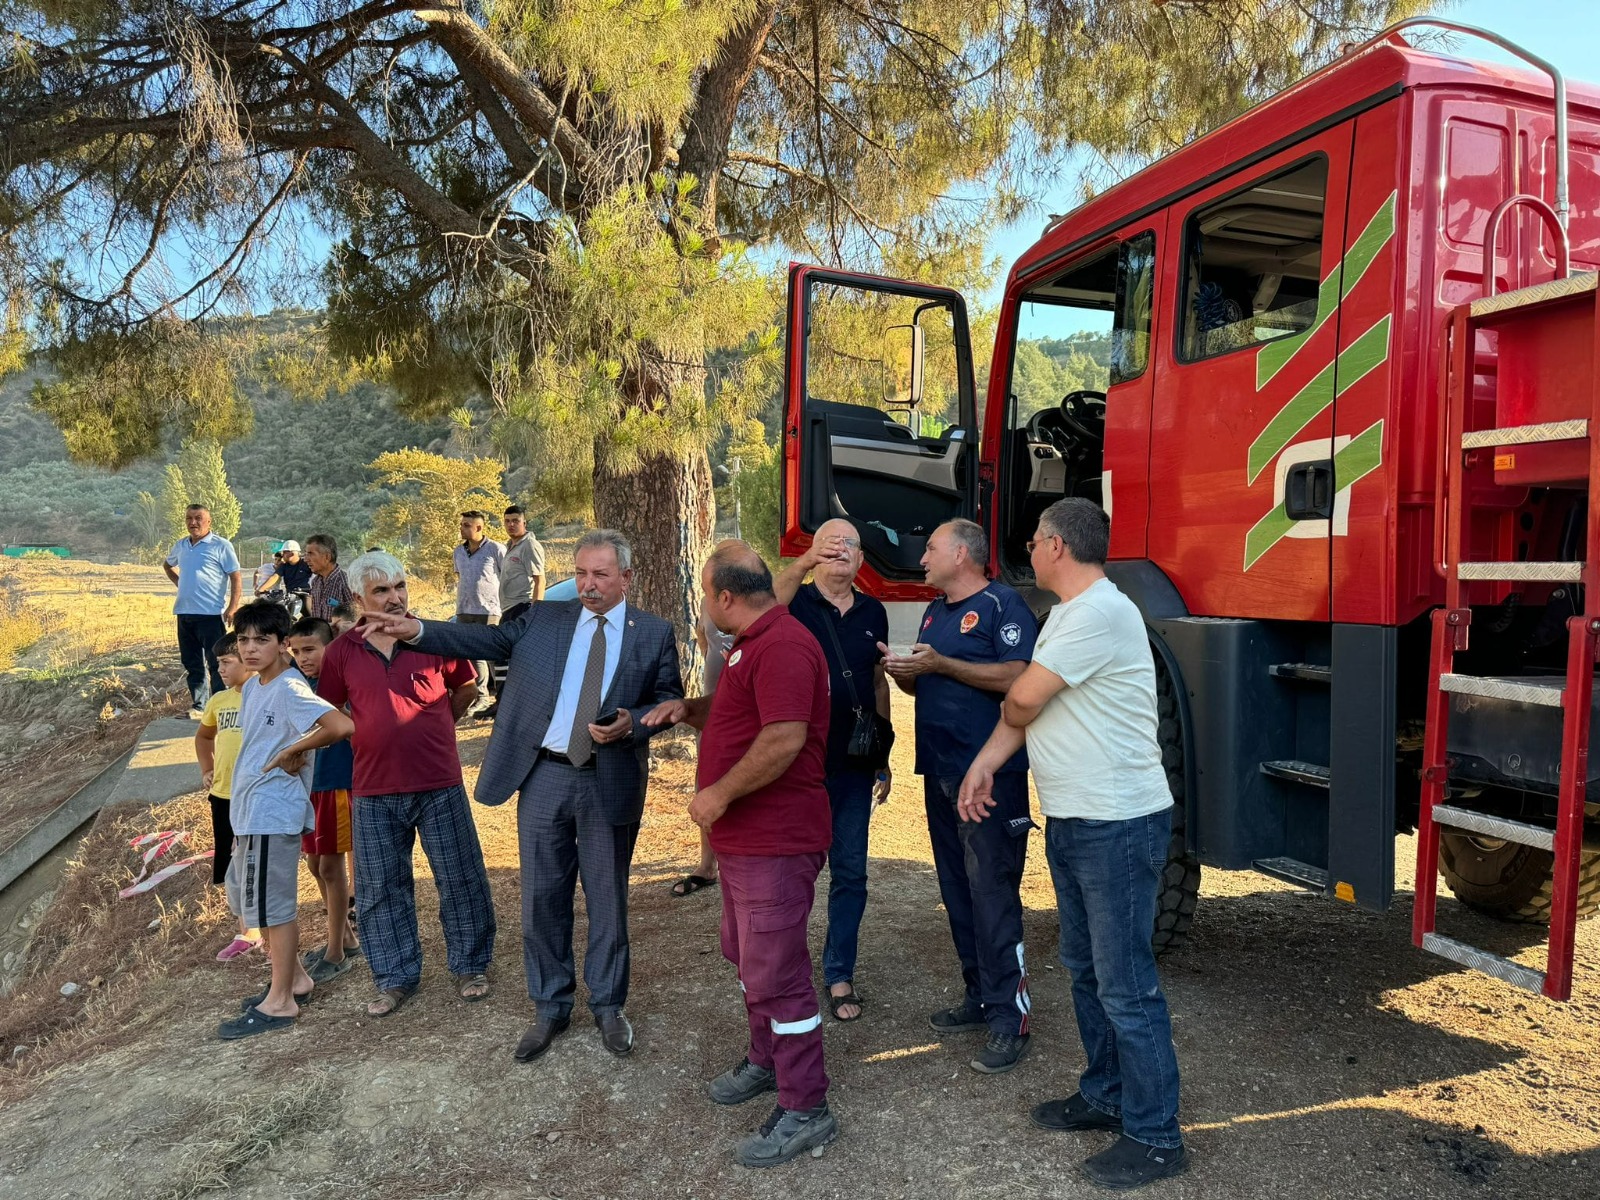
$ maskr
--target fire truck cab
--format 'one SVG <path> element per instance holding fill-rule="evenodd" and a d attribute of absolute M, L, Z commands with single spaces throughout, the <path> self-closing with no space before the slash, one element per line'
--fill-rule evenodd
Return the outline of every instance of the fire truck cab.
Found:
<path fill-rule="evenodd" d="M 860 586 L 885 600 L 930 600 L 918 563 L 939 522 L 969 516 L 990 533 L 992 575 L 1028 593 L 1041 619 L 1055 599 L 1035 588 L 1025 547 L 1045 507 L 1064 496 L 1088 497 L 1111 514 L 1111 579 L 1142 608 L 1162 686 L 1161 737 L 1179 813 L 1157 943 L 1178 941 L 1193 910 L 1199 864 L 1255 869 L 1370 910 L 1391 905 L 1396 832 L 1419 831 L 1418 944 L 1555 996 L 1570 988 L 1571 923 L 1600 902 L 1600 861 L 1587 792 L 1587 743 L 1597 621 L 1590 609 L 1600 525 L 1588 499 L 1596 458 L 1596 269 L 1600 267 L 1600 88 L 1413 49 L 1396 28 L 1054 221 L 1011 270 L 993 325 L 994 351 L 986 375 L 974 361 L 966 302 L 951 289 L 796 264 L 790 267 L 782 504 L 784 553 L 799 554 L 823 520 L 845 516 L 858 528 L 867 563 Z M 1435 861 L 1462 902 L 1511 919 L 1554 920 L 1548 973 L 1484 954 L 1433 931 Z"/>

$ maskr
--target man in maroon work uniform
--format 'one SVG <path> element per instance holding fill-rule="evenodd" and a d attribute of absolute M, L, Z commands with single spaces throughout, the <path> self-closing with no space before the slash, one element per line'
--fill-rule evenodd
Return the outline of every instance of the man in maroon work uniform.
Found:
<path fill-rule="evenodd" d="M 741 541 L 720 543 L 702 569 L 703 606 L 718 629 L 737 635 L 712 700 L 667 701 L 643 719 L 648 726 L 685 721 L 703 730 L 691 817 L 708 835 L 721 867 L 723 954 L 738 970 L 749 1022 L 749 1050 L 742 1062 L 710 1083 L 709 1095 L 717 1104 L 740 1104 L 775 1088 L 780 1102 L 758 1131 L 741 1141 L 735 1156 L 746 1167 L 774 1166 L 837 1137 L 837 1124 L 827 1105 L 821 1021 L 806 934 L 815 883 L 833 834 L 824 773 L 829 716 L 828 668 L 818 642 L 774 597 L 771 574 L 758 555 Z"/>

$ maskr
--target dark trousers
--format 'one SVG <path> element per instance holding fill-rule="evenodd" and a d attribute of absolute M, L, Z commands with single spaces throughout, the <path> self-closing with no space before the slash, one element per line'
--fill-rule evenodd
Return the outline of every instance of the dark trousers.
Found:
<path fill-rule="evenodd" d="M 490 693 L 491 673 L 487 660 L 474 660 L 473 664 L 477 679 L 477 685 L 481 701 L 486 704 Z M 493 618 L 487 614 L 456 613 L 456 623 L 486 625 L 495 623 Z"/>
<path fill-rule="evenodd" d="M 867 901 L 868 834 L 872 808 L 871 795 L 875 775 L 869 771 L 842 771 L 829 775 L 826 780 L 832 815 L 833 838 L 828 857 L 830 876 L 828 900 L 828 923 L 823 955 L 824 983 L 830 985 L 854 980 L 859 932 Z"/>
<path fill-rule="evenodd" d="M 563 1017 L 570 1014 L 577 984 L 573 945 L 575 885 L 582 879 L 588 922 L 588 938 L 584 974 L 591 1010 L 597 1017 L 617 1012 L 626 1004 L 630 975 L 630 950 L 627 923 L 629 874 L 639 823 L 614 825 L 599 815 L 598 773 L 592 768 L 581 770 L 546 759 L 539 762 L 519 793 L 517 814 L 520 857 L 524 960 L 529 995 L 541 1016 Z"/>
<path fill-rule="evenodd" d="M 1006 772 L 994 777 L 995 808 L 987 819 L 977 823 L 961 821 L 956 809 L 961 776 L 925 777 L 925 801 L 936 871 L 964 981 L 967 1004 L 980 1005 L 991 1031 L 1013 1034 L 1029 1032 L 1030 1001 L 1024 955 L 1020 884 L 1026 860 L 1027 834 L 1031 826 L 1025 772 Z"/>
<path fill-rule="evenodd" d="M 411 793 L 356 797 L 351 804 L 358 933 L 378 990 L 415 987 L 421 978 L 422 952 L 418 932 L 413 863 L 415 841 L 420 837 L 439 893 L 439 917 L 445 938 L 449 971 L 463 977 L 485 972 L 492 959 L 496 927 L 488 879 L 478 836 L 464 788 L 459 784 L 450 788 Z"/>
<path fill-rule="evenodd" d="M 231 799 L 212 794 L 207 796 L 210 806 L 214 837 L 213 874 L 213 885 L 224 885 L 233 848 L 234 838 L 230 815 Z"/>
<path fill-rule="evenodd" d="M 1183 1143 L 1178 1122 L 1179 1077 L 1170 1019 L 1150 943 L 1171 834 L 1172 808 L 1154 814 L 1121 821 L 1049 818 L 1046 829 L 1046 850 L 1060 912 L 1060 960 L 1072 974 L 1072 998 L 1087 1062 L 1078 1087 L 1083 1099 L 1097 1110 L 1122 1117 L 1124 1134 L 1142 1144 L 1173 1149 Z"/>
<path fill-rule="evenodd" d="M 186 677 L 186 682 L 195 708 L 204 708 L 210 696 L 224 689 L 212 647 L 224 636 L 225 628 L 221 615 L 178 614 L 176 618 L 179 653 Z"/>
<path fill-rule="evenodd" d="M 750 1063 L 775 1071 L 779 1104 L 790 1110 L 808 1110 L 825 1102 L 827 1090 L 821 1018 L 807 939 L 807 924 L 824 855 L 818 853 L 785 856 L 719 855 L 719 875 L 723 904 L 721 939 L 723 954 L 736 967 L 747 1012 Z"/>

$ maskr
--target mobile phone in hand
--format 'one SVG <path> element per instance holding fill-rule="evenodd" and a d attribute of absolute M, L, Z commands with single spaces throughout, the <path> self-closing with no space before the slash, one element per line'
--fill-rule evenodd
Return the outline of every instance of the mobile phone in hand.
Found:
<path fill-rule="evenodd" d="M 613 709 L 600 714 L 595 719 L 594 724 L 601 726 L 608 726 L 618 720 L 620 716 L 620 709 Z"/>

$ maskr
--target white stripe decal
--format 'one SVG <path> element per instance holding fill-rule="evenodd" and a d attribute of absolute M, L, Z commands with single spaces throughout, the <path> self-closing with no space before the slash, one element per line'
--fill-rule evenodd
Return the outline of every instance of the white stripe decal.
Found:
<path fill-rule="evenodd" d="M 821 1026 L 820 1012 L 808 1018 L 790 1022 L 771 1021 L 771 1027 L 774 1035 L 792 1035 L 809 1033 Z"/>

